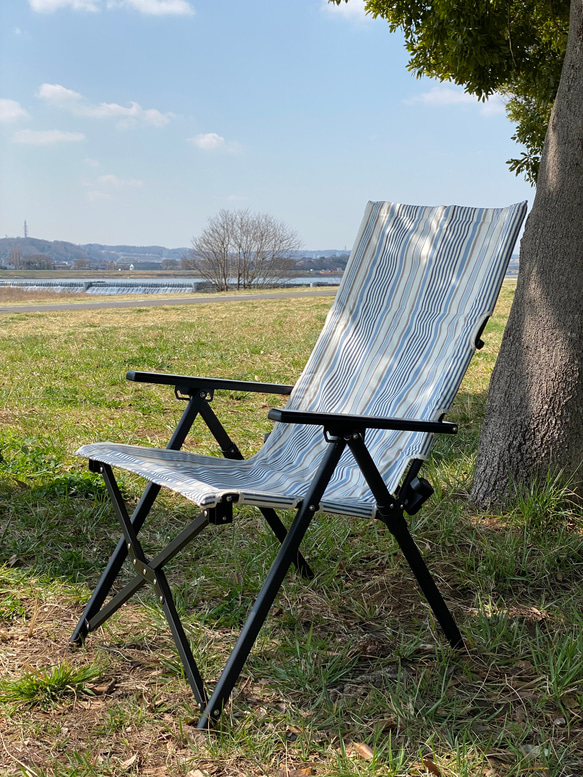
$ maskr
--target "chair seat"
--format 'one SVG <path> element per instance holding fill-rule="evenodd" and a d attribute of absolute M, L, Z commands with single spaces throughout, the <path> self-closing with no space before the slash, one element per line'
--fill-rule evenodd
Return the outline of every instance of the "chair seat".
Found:
<path fill-rule="evenodd" d="M 182 450 L 178 451 L 106 442 L 86 445 L 78 451 L 79 455 L 144 477 L 153 482 L 179 493 L 202 508 L 214 507 L 229 495 L 236 503 L 276 509 L 296 509 L 303 499 L 326 445 L 321 432 L 310 450 L 305 449 L 303 466 L 278 467 L 277 457 L 265 456 L 265 447 L 256 455 L 246 460 L 235 460 L 195 454 Z M 320 508 L 327 512 L 361 518 L 375 517 L 376 503 L 359 470 L 354 465 L 350 451 L 346 450 L 320 504 Z M 394 490 L 405 465 L 401 459 L 399 468 L 387 484 L 390 490 Z M 413 437 L 409 434 L 384 433 L 384 437 Z M 312 434 L 313 430 L 303 427 L 302 431 Z"/>

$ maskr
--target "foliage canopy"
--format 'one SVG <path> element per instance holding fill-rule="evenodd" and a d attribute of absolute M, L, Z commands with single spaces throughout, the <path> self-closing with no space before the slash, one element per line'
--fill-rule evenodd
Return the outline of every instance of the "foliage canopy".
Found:
<path fill-rule="evenodd" d="M 507 115 L 516 125 L 514 140 L 524 145 L 526 149 L 519 158 L 509 160 L 510 169 L 535 184 L 541 153 L 551 110 L 559 83 L 566 46 L 569 21 L 569 0 L 442 0 L 365 0 L 366 11 L 373 16 L 386 19 L 392 31 L 402 30 L 410 57 L 408 68 L 418 76 L 424 75 L 463 85 L 467 92 L 483 100 L 497 91 L 507 98 Z M 344 0 L 328 0 L 340 6 Z"/>

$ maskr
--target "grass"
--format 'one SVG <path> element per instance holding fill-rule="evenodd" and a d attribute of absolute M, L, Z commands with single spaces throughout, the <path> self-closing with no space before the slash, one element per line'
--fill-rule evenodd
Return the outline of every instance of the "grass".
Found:
<path fill-rule="evenodd" d="M 54 305 L 60 303 L 82 303 L 86 302 L 97 303 L 108 300 L 107 295 L 99 295 L 82 292 L 63 292 L 47 291 L 39 289 L 34 290 L 16 286 L 0 286 L 0 304 L 4 307 L 14 307 L 30 305 Z M 283 294 L 289 291 L 289 286 L 270 289 L 253 289 L 237 290 L 233 289 L 228 292 L 207 292 L 201 293 L 176 291 L 172 293 L 158 294 L 114 294 L 115 301 L 139 301 L 156 299 L 162 306 L 169 300 L 178 296 L 185 299 L 194 298 L 208 302 L 214 299 L 231 299 L 256 293 Z M 293 288 L 297 291 L 305 291 L 309 288 L 298 285 Z M 327 283 L 326 278 L 314 277 L 315 282 L 321 281 Z M 335 288 L 331 286 L 331 294 L 335 293 Z M 119 279 L 115 275 L 113 279 Z"/>
<path fill-rule="evenodd" d="M 70 696 L 87 695 L 92 695 L 91 688 L 87 685 L 88 681 L 96 679 L 101 673 L 100 669 L 88 666 L 75 668 L 70 665 L 67 660 L 59 665 L 42 670 L 26 671 L 16 679 L 0 681 L 0 702 L 13 704 L 15 709 L 22 707 L 39 707 L 43 709 L 55 706 L 62 700 Z"/>
<path fill-rule="evenodd" d="M 583 772 L 583 553 L 581 508 L 565 484 L 552 480 L 516 497 L 506 513 L 477 514 L 467 498 L 487 388 L 515 285 L 508 283 L 485 336 L 486 346 L 474 359 L 450 417 L 461 426 L 458 437 L 439 441 L 424 472 L 437 492 L 411 523 L 417 540 L 460 624 L 468 650 L 455 654 L 446 645 L 395 544 L 380 523 L 317 516 L 303 546 L 317 577 L 308 583 L 292 573 L 287 579 L 217 731 L 199 734 L 192 725 L 198 714 L 160 610 L 149 593 L 134 599 L 74 653 L 66 643 L 119 532 L 101 482 L 72 454 L 79 444 L 103 438 L 164 446 L 183 407 L 168 389 L 126 382 L 124 375 L 131 368 L 293 383 L 305 363 L 330 304 L 329 298 L 236 303 L 220 306 L 6 314 L 0 344 L 0 673 L 0 773 L 9 777 L 106 777 L 126 775 L 229 777 L 233 775 L 441 777 L 579 777 Z M 203 675 L 214 682 L 274 555 L 277 544 L 253 511 L 243 508 L 231 526 L 206 529 L 167 569 L 179 610 Z M 224 392 L 215 398 L 215 409 L 246 455 L 254 451 L 269 428 L 265 413 L 282 398 Z M 160 548 L 195 512 L 190 504 L 164 493 L 156 504 L 156 521 L 142 533 L 147 549 Z M 194 451 L 217 453 L 211 439 L 199 426 L 189 444 Z M 131 502 L 142 492 L 139 480 L 124 475 L 120 487 Z"/>

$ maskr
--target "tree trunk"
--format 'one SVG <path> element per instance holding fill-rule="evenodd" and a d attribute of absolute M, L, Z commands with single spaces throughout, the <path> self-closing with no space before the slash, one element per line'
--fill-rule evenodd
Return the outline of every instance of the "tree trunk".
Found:
<path fill-rule="evenodd" d="M 520 267 L 515 297 L 491 381 L 471 498 L 479 505 L 486 506 L 494 501 L 505 501 L 513 490 L 561 470 L 579 488 L 583 483 L 583 0 L 571 0 L 570 29 L 561 79 L 545 140 L 534 204 L 526 224 L 520 252 Z"/>

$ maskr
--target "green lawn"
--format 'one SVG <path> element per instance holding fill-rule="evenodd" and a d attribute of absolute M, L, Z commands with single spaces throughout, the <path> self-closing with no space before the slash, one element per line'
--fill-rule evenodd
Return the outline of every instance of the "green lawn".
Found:
<path fill-rule="evenodd" d="M 317 576 L 309 583 L 293 574 L 286 581 L 217 731 L 196 733 L 196 711 L 162 614 L 149 594 L 133 600 L 74 653 L 66 644 L 119 533 L 101 483 L 73 453 L 80 444 L 103 439 L 164 446 L 183 408 L 171 389 L 127 382 L 124 372 L 134 369 L 294 383 L 325 319 L 331 297 L 180 307 L 3 315 L 0 355 L 0 774 L 36 777 L 105 777 L 127 775 L 229 777 L 239 775 L 354 777 L 358 775 L 472 777 L 536 775 L 581 777 L 583 771 L 583 553 L 581 508 L 566 488 L 550 482 L 516 498 L 505 514 L 478 514 L 467 499 L 487 387 L 514 289 L 508 282 L 485 336 L 486 347 L 476 355 L 449 418 L 461 426 L 456 438 L 439 440 L 424 473 L 437 492 L 411 522 L 417 542 L 456 616 L 468 648 L 462 655 L 449 650 L 392 539 L 381 523 L 317 516 L 303 548 Z M 167 567 L 179 609 L 204 676 L 214 681 L 275 552 L 275 542 L 252 509 L 242 508 L 232 526 L 209 528 Z M 266 410 L 281 401 L 280 397 L 222 392 L 214 400 L 215 410 L 246 456 L 255 451 L 270 426 Z M 156 504 L 156 522 L 143 533 L 148 550 L 164 545 L 195 513 L 193 506 L 167 493 Z M 210 436 L 198 425 L 188 444 L 194 451 L 217 453 Z M 144 484 L 128 475 L 121 477 L 122 490 L 130 501 L 137 499 Z"/>

